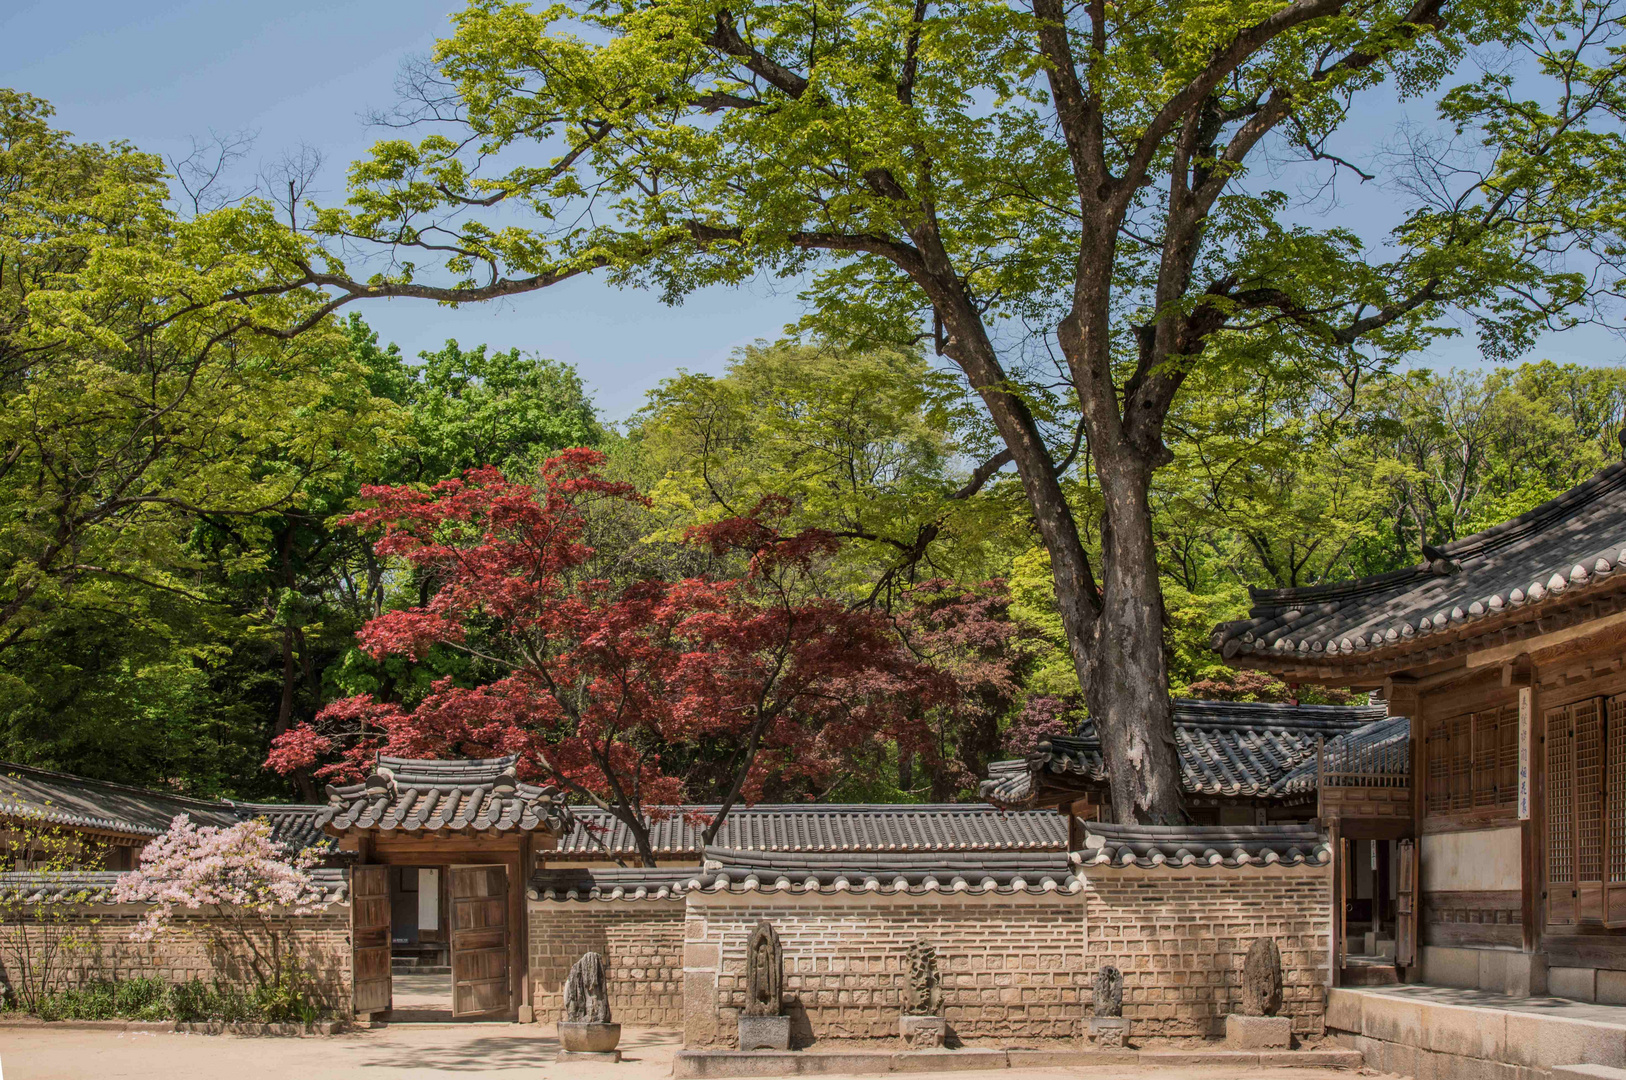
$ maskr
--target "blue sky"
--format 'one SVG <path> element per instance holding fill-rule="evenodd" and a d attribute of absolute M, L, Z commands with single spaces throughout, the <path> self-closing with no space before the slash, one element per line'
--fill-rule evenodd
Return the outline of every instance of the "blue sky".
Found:
<path fill-rule="evenodd" d="M 362 153 L 376 135 L 361 119 L 366 110 L 391 105 L 393 80 L 403 58 L 426 52 L 448 29 L 453 0 L 284 0 L 279 4 L 160 0 L 11 0 L 0 8 L 0 83 L 49 99 L 58 110 L 58 125 L 96 142 L 122 138 L 158 154 L 185 155 L 193 136 L 249 129 L 259 133 L 250 163 L 308 144 L 320 149 L 329 163 L 318 198 L 337 200 L 344 164 Z M 511 302 L 452 310 L 413 300 L 362 305 L 364 318 L 411 355 L 454 336 L 466 345 L 516 346 L 577 364 L 608 418 L 621 420 L 641 403 L 644 392 L 678 368 L 718 371 L 733 348 L 759 338 L 772 338 L 801 313 L 792 286 L 759 283 L 746 288 L 706 290 L 673 309 L 647 294 L 613 288 L 595 279 L 581 279 Z M 1617 339 L 1597 331 L 1544 339 L 1534 355 L 1584 363 L 1614 362 L 1621 354 Z M 1347 153 L 1378 145 L 1398 122 L 1428 118 L 1416 102 L 1406 109 L 1374 102 L 1345 146 Z M 1418 360 L 1433 366 L 1463 366 L 1478 360 L 1470 342 L 1460 342 Z M 1363 204 L 1376 207 L 1386 196 L 1371 189 L 1356 193 L 1338 215 L 1360 218 Z"/>

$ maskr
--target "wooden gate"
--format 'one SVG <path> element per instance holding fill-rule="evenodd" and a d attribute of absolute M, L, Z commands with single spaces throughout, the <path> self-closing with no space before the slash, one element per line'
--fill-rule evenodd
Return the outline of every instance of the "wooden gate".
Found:
<path fill-rule="evenodd" d="M 1396 886 L 1396 964 L 1405 967 L 1417 964 L 1417 949 L 1419 894 L 1419 871 L 1417 847 L 1415 839 L 1400 839 L 1397 844 L 1398 876 Z"/>
<path fill-rule="evenodd" d="M 391 958 L 391 916 L 388 867 L 381 865 L 359 865 L 351 868 L 351 903 L 353 958 L 353 1007 L 356 1014 L 369 1014 L 390 1010 L 392 997 Z"/>
<path fill-rule="evenodd" d="M 453 979 L 453 1017 L 459 1017 L 512 1011 L 508 932 L 508 869 L 502 865 L 478 866 L 453 866 L 450 871 L 451 960 Z"/>

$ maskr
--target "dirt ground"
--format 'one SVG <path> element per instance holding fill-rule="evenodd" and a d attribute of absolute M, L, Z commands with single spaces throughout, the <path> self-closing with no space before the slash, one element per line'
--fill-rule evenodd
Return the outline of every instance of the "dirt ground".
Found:
<path fill-rule="evenodd" d="M 0 1028 L 0 1075 L 5 1080 L 323 1080 L 452 1078 L 476 1073 L 495 1078 L 524 1077 L 528 1080 L 667 1080 L 679 1038 L 672 1033 L 629 1028 L 623 1030 L 621 1064 L 554 1063 L 557 1043 L 534 1027 L 505 1024 L 393 1024 L 383 1028 L 326 1038 L 290 1039 L 25 1028 Z M 1353 1073 L 1305 1069 L 1181 1069 L 1093 1068 L 916 1074 L 916 1080 L 1059 1080 L 1071 1077 L 1094 1080 L 1259 1080 L 1353 1080 Z"/>

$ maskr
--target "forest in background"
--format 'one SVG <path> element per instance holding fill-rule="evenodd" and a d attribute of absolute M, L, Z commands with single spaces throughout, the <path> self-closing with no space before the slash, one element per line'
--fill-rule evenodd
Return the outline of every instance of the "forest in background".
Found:
<path fill-rule="evenodd" d="M 837 786 L 784 785 L 769 797 L 896 801 L 969 799 L 989 760 L 1021 752 L 1082 719 L 1077 683 L 1054 608 L 1048 565 L 1014 480 L 1000 477 L 966 499 L 967 466 L 988 438 L 956 383 L 918 353 L 788 342 L 744 348 L 721 376 L 675 373 L 623 424 L 604 422 L 572 367 L 530 354 L 448 344 L 410 360 L 351 315 L 291 419 L 328 440 L 321 468 L 304 465 L 274 508 L 182 511 L 86 525 L 79 545 L 134 548 L 142 571 L 72 581 L 0 650 L 0 759 L 198 795 L 259 799 L 316 798 L 318 785 L 306 774 L 285 779 L 262 767 L 271 741 L 335 701 L 361 692 L 412 705 L 441 677 L 478 683 L 479 668 L 450 650 L 377 662 L 358 649 L 354 635 L 371 616 L 424 602 L 426 582 L 374 548 L 375 536 L 339 520 L 360 505 L 363 483 L 431 485 L 488 463 L 521 480 L 558 450 L 585 445 L 608 455 L 607 473 L 649 493 L 649 505 L 596 541 L 691 572 L 683 531 L 738 514 L 773 495 L 787 499 L 785 527 L 826 529 L 843 541 L 801 585 L 822 597 L 884 612 L 911 651 L 954 677 L 962 697 L 928 718 L 942 767 L 923 770 L 884 741 L 857 747 Z M 1307 585 L 1416 564 L 1422 544 L 1452 541 L 1540 504 L 1619 457 L 1626 402 L 1626 368 L 1536 363 L 1466 372 L 1403 371 L 1369 378 L 1335 399 L 1320 393 L 1295 400 L 1239 382 L 1200 399 L 1214 414 L 1177 426 L 1176 458 L 1155 487 L 1173 693 L 1239 700 L 1346 700 L 1225 667 L 1205 644 L 1214 624 L 1245 612 L 1248 585 Z M 161 463 L 164 469 L 275 474 L 282 451 L 236 439 Z M 0 476 L 13 537 L 20 521 L 63 492 L 15 467 Z M 110 415 L 107 438 L 79 443 L 77 469 L 106 464 L 123 432 Z M 1086 452 L 1068 487 L 1081 521 L 1091 522 L 1095 496 Z M 6 554 L 14 576 L 28 553 L 20 543 Z M 699 766 L 690 798 L 711 795 Z"/>
<path fill-rule="evenodd" d="M 313 198 L 311 159 L 286 155 L 241 189 L 224 179 L 242 150 L 226 139 L 169 163 L 126 143 L 88 144 L 55 127 L 48 102 L 0 88 L 0 758 L 203 796 L 315 800 L 326 778 L 356 775 L 376 749 L 422 757 L 522 753 L 522 769 L 635 821 L 641 804 L 767 799 L 969 799 L 989 763 L 1097 715 L 1117 815 L 1155 823 L 1181 818 L 1167 696 L 1338 701 L 1351 695 L 1228 670 L 1206 646 L 1212 626 L 1246 613 L 1249 585 L 1305 586 L 1417 564 L 1423 552 L 1530 509 L 1622 455 L 1626 367 L 1523 363 L 1545 332 L 1619 324 L 1626 21 L 1608 4 L 1287 5 L 1271 14 L 1176 0 L 1126 20 L 1118 9 L 886 3 L 840 10 L 835 29 L 777 2 L 745 13 L 665 0 L 648 10 L 693 18 L 681 35 L 627 11 L 473 0 L 429 58 L 404 70 L 389 134 L 349 168 L 342 205 Z M 595 273 L 609 287 L 657 290 L 665 301 L 763 274 L 797 284 L 806 314 L 784 339 L 741 349 L 717 376 L 674 371 L 630 418 L 601 416 L 577 371 L 537 353 L 455 342 L 411 358 L 368 329 L 365 303 L 385 296 L 457 304 L 512 297 Z M 1363 95 L 1392 78 L 1401 97 L 1431 96 L 1439 130 L 1393 143 L 1364 171 L 1328 147 Z M 1386 222 L 1311 221 L 1345 172 L 1392 195 Z M 1439 339 L 1472 335 L 1487 365 L 1464 373 L 1413 369 Z"/>

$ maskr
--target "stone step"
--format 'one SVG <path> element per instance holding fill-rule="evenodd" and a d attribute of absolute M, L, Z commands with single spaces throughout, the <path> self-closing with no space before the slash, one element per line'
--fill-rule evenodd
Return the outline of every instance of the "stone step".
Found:
<path fill-rule="evenodd" d="M 1323 1068 L 1353 1069 L 1362 1066 L 1362 1055 L 1346 1049 L 1251 1052 L 1203 1050 L 1137 1051 L 1034 1051 L 969 1048 L 954 1050 L 887 1051 L 883 1049 L 822 1051 L 816 1049 L 795 1051 L 686 1050 L 676 1053 L 672 1074 L 675 1080 L 704 1080 L 715 1077 L 754 1077 L 824 1075 L 864 1075 L 904 1072 L 973 1071 L 996 1069 L 1070 1068 L 1137 1065 L 1153 1068 Z"/>
<path fill-rule="evenodd" d="M 1345 964 L 1342 974 L 1342 983 L 1348 986 L 1371 986 L 1398 985 L 1400 981 L 1396 967 L 1393 963 L 1359 962 Z"/>
<path fill-rule="evenodd" d="M 1513 998 L 1481 991 L 1457 990 L 1419 985 L 1388 988 L 1335 988 L 1329 992 L 1326 1025 L 1340 1044 L 1362 1051 L 1370 1068 L 1403 1076 L 1499 1078 L 1554 1075 L 1560 1067 L 1584 1064 L 1626 1069 L 1626 1009 L 1577 1004 L 1553 998 Z"/>

